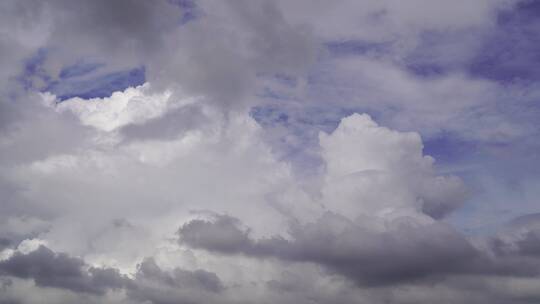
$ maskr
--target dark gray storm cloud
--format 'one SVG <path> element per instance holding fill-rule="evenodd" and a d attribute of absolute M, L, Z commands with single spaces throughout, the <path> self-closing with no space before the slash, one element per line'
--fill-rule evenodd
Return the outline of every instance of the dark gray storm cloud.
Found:
<path fill-rule="evenodd" d="M 171 271 L 165 271 L 160 268 L 152 258 L 144 260 L 139 266 L 135 277 L 130 283 L 128 289 L 128 296 L 133 299 L 142 302 L 149 301 L 156 304 L 189 303 L 205 303 L 214 302 L 213 298 L 218 296 L 225 288 L 223 284 L 216 274 L 208 271 L 202 270 L 189 271 L 178 268 L 176 268 Z"/>
<path fill-rule="evenodd" d="M 249 229 L 243 228 L 238 220 L 227 216 L 216 216 L 215 221 L 201 220 L 194 220 L 185 224 L 179 229 L 180 243 L 196 248 L 223 254 L 241 254 L 257 258 L 275 258 L 288 261 L 317 263 L 331 272 L 343 275 L 361 285 L 380 286 L 419 281 L 452 275 L 490 275 L 534 277 L 540 275 L 539 260 L 526 257 L 537 249 L 536 235 L 529 231 L 524 239 L 518 241 L 518 251 L 509 256 L 491 257 L 492 250 L 481 251 L 458 232 L 444 223 L 418 224 L 405 218 L 388 223 L 389 229 L 380 233 L 364 228 L 360 222 L 354 222 L 336 214 L 328 213 L 314 223 L 304 224 L 291 224 L 289 231 L 291 240 L 278 236 L 269 238 L 253 239 L 250 235 Z"/>
<path fill-rule="evenodd" d="M 17 253 L 8 259 L 0 262 L 0 274 L 25 279 L 32 279 L 37 286 L 61 288 L 77 292 L 81 292 L 95 294 L 103 294 L 109 289 L 114 289 L 123 287 L 127 281 L 125 277 L 119 274 L 117 270 L 110 268 L 98 268 L 90 267 L 87 272 L 84 261 L 78 258 L 72 257 L 63 253 L 56 253 L 44 246 L 40 246 L 39 248 L 26 254 Z"/>
<path fill-rule="evenodd" d="M 241 224 L 238 219 L 225 215 L 223 216 L 217 216 L 216 221 L 212 222 L 204 220 L 194 220 L 185 224 L 179 229 L 180 241 L 189 245 L 195 248 L 200 248 L 218 252 L 234 254 L 239 253 L 250 253 L 256 251 L 257 243 L 249 237 L 249 230 L 240 229 L 239 225 Z"/>
<path fill-rule="evenodd" d="M 221 292 L 224 288 L 222 283 L 215 273 L 202 270 L 188 271 L 177 268 L 172 271 L 173 272 L 168 273 L 160 269 L 153 259 L 149 259 L 145 259 L 139 266 L 139 269 L 137 273 L 136 278 L 140 280 L 151 280 L 162 284 L 166 286 L 181 288 L 191 288 L 205 290 L 211 292 Z"/>
<path fill-rule="evenodd" d="M 225 290 L 225 286 L 215 273 L 199 269 L 192 271 L 177 268 L 166 271 L 161 269 L 152 258 L 147 258 L 140 263 L 133 278 L 120 274 L 118 269 L 105 267 L 101 268 L 88 266 L 83 259 L 72 257 L 64 253 L 56 253 L 42 244 L 38 249 L 25 254 L 17 252 L 9 258 L 0 262 L 0 277 L 6 279 L 10 277 L 33 280 L 36 286 L 43 287 L 50 287 L 67 290 L 73 292 L 101 296 L 112 290 L 124 290 L 131 299 L 138 302 L 145 303 L 149 301 L 156 304 L 177 303 L 208 303 L 212 298 Z"/>

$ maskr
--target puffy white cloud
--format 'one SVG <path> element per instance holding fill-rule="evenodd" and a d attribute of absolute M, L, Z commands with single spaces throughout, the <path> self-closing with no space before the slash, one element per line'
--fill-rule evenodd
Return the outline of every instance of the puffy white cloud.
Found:
<path fill-rule="evenodd" d="M 92 126 L 103 131 L 110 131 L 129 124 L 139 124 L 145 121 L 162 115 L 168 108 L 169 100 L 171 92 L 164 92 L 160 94 L 153 94 L 149 93 L 149 83 L 135 88 L 129 88 L 122 92 L 114 92 L 111 97 L 101 98 L 96 98 L 87 100 L 76 97 L 63 101 L 56 106 L 57 111 L 70 111 L 76 114 L 84 125 Z M 175 106 L 182 106 L 194 101 L 188 98 L 180 102 L 175 103 Z"/>
<path fill-rule="evenodd" d="M 355 114 L 344 119 L 333 133 L 320 135 L 321 148 L 327 171 L 326 182 L 322 190 L 323 196 L 328 208 L 350 216 L 402 216 L 402 213 L 412 216 L 423 211 L 437 218 L 457 207 L 463 202 L 465 191 L 463 184 L 455 177 L 437 177 L 433 165 L 433 158 L 423 155 L 423 146 L 419 133 L 400 133 L 377 125 L 369 116 Z"/>

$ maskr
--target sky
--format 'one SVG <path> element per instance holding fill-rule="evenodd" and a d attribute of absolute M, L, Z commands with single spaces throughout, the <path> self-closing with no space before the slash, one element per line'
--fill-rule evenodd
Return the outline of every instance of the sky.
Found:
<path fill-rule="evenodd" d="M 502 304 L 540 303 L 540 7 L 539 0 L 222 0 L 2 0 L 0 8 L 0 304 L 174 304 L 251 303 L 346 304 Z"/>

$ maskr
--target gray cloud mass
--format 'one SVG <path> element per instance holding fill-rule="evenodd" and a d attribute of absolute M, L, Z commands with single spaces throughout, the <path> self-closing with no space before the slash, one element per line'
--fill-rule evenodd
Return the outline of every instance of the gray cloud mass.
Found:
<path fill-rule="evenodd" d="M 518 250 L 510 256 L 494 258 L 489 256 L 490 252 L 484 252 L 474 247 L 468 240 L 448 226 L 442 223 L 435 223 L 427 225 L 417 225 L 405 219 L 396 220 L 388 231 L 376 234 L 364 228 L 361 224 L 352 222 L 343 217 L 333 214 L 326 214 L 314 223 L 304 225 L 292 224 L 289 232 L 292 239 L 288 240 L 278 236 L 256 240 L 249 236 L 249 230 L 240 229 L 238 220 L 225 216 L 218 216 L 214 221 L 194 220 L 182 226 L 179 230 L 179 241 L 192 247 L 224 254 L 241 254 L 258 258 L 275 258 L 298 262 L 312 262 L 325 267 L 331 271 L 348 277 L 359 284 L 368 286 L 389 285 L 449 275 L 470 274 L 506 275 L 515 276 L 535 277 L 539 275 L 538 259 L 526 259 L 537 247 L 526 247 L 537 245 L 531 236 L 535 232 L 529 231 L 524 239 L 518 241 Z"/>

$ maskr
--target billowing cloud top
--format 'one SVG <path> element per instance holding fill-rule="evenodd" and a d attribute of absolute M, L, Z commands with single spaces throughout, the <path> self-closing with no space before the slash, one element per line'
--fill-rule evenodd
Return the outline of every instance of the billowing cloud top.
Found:
<path fill-rule="evenodd" d="M 6 0 L 0 3 L 0 290 L 0 303 L 114 303 L 118 304 L 227 303 L 450 303 L 538 303 L 540 299 L 540 195 L 538 79 L 540 46 L 533 42 L 540 33 L 540 6 L 534 0 L 482 0 L 472 1 L 416 0 L 306 1 L 232 0 L 218 1 L 196 0 Z"/>

